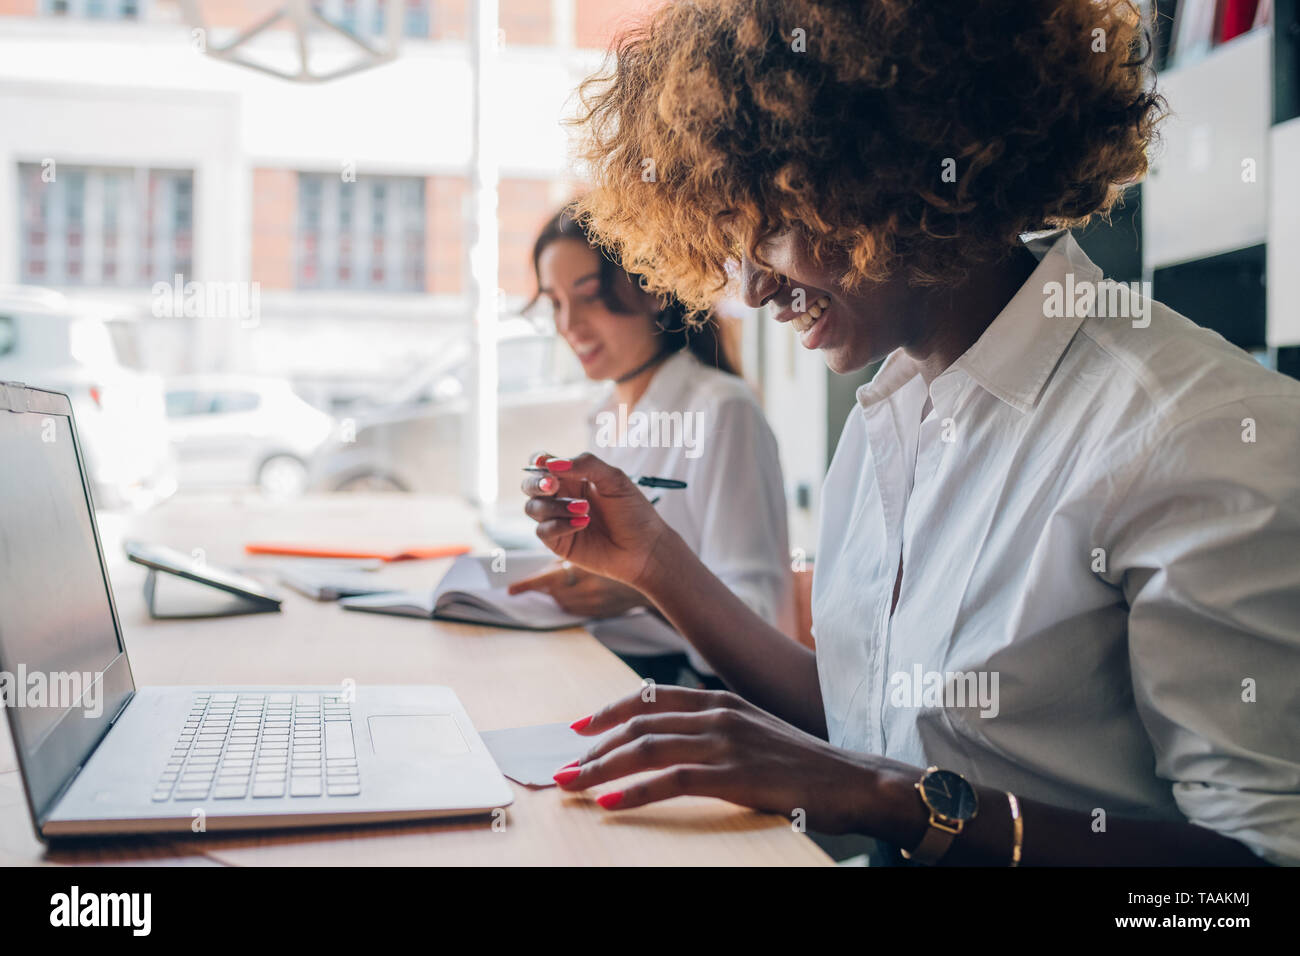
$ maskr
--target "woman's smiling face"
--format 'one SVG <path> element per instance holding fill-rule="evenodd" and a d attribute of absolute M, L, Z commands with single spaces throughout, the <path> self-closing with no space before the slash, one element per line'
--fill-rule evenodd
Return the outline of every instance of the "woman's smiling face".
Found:
<path fill-rule="evenodd" d="M 882 283 L 865 283 L 854 293 L 845 293 L 839 281 L 848 266 L 847 260 L 818 262 L 810 255 L 806 243 L 796 230 L 787 229 L 765 240 L 758 249 L 770 268 L 764 269 L 743 255 L 740 261 L 741 294 L 746 303 L 755 308 L 770 302 L 776 307 L 775 321 L 792 324 L 804 348 L 820 350 L 830 370 L 842 374 L 853 372 L 881 359 L 900 346 L 906 345 L 908 306 L 916 297 L 905 281 L 895 278 Z"/>
<path fill-rule="evenodd" d="M 629 311 L 621 313 L 611 310 L 600 295 L 600 255 L 585 243 L 568 238 L 552 241 L 537 259 L 540 296 L 549 300 L 554 310 L 556 329 L 581 362 L 586 375 L 593 380 L 616 379 L 652 359 L 659 347 L 654 328 L 654 299 L 627 282 L 625 289 L 618 289 Z"/>

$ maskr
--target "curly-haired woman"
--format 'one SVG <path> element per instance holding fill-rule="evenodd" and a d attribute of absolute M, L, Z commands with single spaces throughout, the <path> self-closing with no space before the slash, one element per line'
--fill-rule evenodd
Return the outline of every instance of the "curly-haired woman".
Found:
<path fill-rule="evenodd" d="M 613 732 L 557 781 L 570 790 L 602 786 L 643 770 L 658 772 L 603 792 L 602 805 L 621 810 L 682 794 L 706 794 L 786 815 L 802 809 L 812 829 L 869 834 L 929 864 L 1233 864 L 1300 861 L 1300 384 L 1265 370 L 1216 335 L 1103 276 L 1064 230 L 1108 209 L 1121 186 L 1139 180 L 1162 103 L 1149 86 L 1137 6 L 1117 0 L 794 0 L 702 0 L 666 6 L 619 42 L 612 68 L 585 88 L 594 190 L 583 205 L 594 231 L 631 268 L 701 309 L 734 274 L 750 305 L 770 304 L 837 373 L 886 360 L 851 410 L 825 483 L 813 598 L 816 655 L 762 623 L 703 568 L 618 470 L 591 456 L 559 461 L 524 485 L 540 537 L 559 555 L 644 592 L 738 694 L 660 688 L 651 703 L 632 695 L 577 723 L 583 733 Z M 571 524 L 565 503 L 589 500 L 590 523 Z"/>

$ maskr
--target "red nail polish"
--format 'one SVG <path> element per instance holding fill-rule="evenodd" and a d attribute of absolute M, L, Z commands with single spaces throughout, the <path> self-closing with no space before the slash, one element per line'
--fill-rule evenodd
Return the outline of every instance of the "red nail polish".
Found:
<path fill-rule="evenodd" d="M 573 463 L 571 460 L 563 459 L 551 459 L 545 463 L 547 468 L 554 472 L 562 472 L 571 469 Z"/>
<path fill-rule="evenodd" d="M 577 500 L 567 503 L 567 510 L 573 513 L 581 515 L 587 514 L 589 507 L 589 502 L 585 500 Z"/>
<path fill-rule="evenodd" d="M 596 801 L 603 809 L 614 809 L 622 802 L 624 795 L 624 791 L 615 791 L 598 796 Z"/>
<path fill-rule="evenodd" d="M 533 466 L 538 467 L 544 466 L 547 458 L 548 457 L 546 453 L 539 453 L 532 462 Z"/>
<path fill-rule="evenodd" d="M 584 528 L 590 523 L 590 516 L 583 516 L 571 519 L 571 525 L 580 529 Z"/>
<path fill-rule="evenodd" d="M 558 489 L 558 482 L 553 478 L 548 476 L 541 479 L 539 486 L 541 490 L 548 493 L 553 492 Z"/>
<path fill-rule="evenodd" d="M 586 728 L 590 724 L 593 719 L 594 715 L 589 715 L 575 721 L 570 724 L 570 728 L 575 731 L 580 731 Z"/>
<path fill-rule="evenodd" d="M 571 767 L 579 766 L 580 760 L 576 759 L 564 765 L 559 769 L 567 769 Z"/>
<path fill-rule="evenodd" d="M 561 769 L 553 775 L 554 781 L 559 785 L 563 785 L 570 782 L 580 775 L 581 769 Z"/>

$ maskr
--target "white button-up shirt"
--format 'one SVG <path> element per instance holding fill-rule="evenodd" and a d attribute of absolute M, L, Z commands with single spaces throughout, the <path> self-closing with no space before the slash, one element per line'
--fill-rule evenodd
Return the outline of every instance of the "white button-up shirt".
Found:
<path fill-rule="evenodd" d="M 793 580 L 790 565 L 785 495 L 776 439 L 748 385 L 740 378 L 706 366 L 685 349 L 664 360 L 634 408 L 620 408 L 611 394 L 591 416 L 592 452 L 633 477 L 650 476 L 687 481 L 687 489 L 642 489 L 658 499 L 657 510 L 714 574 L 765 621 L 789 634 L 793 627 Z M 667 623 L 648 612 L 640 611 L 590 625 L 590 632 L 617 653 L 644 655 L 684 652 L 700 672 L 713 673 L 699 653 Z"/>
<path fill-rule="evenodd" d="M 1088 814 L 1191 821 L 1241 841 L 1268 861 L 1300 863 L 1300 383 L 1266 370 L 1216 334 L 1127 289 L 1098 284 L 1102 275 L 1068 234 L 1039 245 L 1039 267 L 975 344 L 927 388 L 913 359 L 896 350 L 858 394 L 826 479 L 813 589 L 814 635 L 830 740 L 841 747 L 959 771 L 973 781 Z M 903 571 L 897 608 L 889 610 L 901 555 Z"/>

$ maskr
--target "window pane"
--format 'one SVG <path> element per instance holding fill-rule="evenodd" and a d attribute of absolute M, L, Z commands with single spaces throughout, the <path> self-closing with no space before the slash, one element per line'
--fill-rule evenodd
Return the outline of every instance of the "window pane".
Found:
<path fill-rule="evenodd" d="M 214 413 L 230 414 L 253 411 L 257 409 L 260 403 L 258 395 L 251 392 L 222 392 L 215 395 L 212 409 Z"/>
<path fill-rule="evenodd" d="M 423 177 L 358 176 L 352 183 L 340 177 L 305 172 L 298 175 L 297 287 L 370 291 L 425 292 L 424 259 L 426 232 Z"/>
<path fill-rule="evenodd" d="M 22 220 L 20 231 L 20 275 L 23 280 L 49 285 L 122 286 L 146 286 L 158 280 L 171 281 L 177 273 L 187 278 L 192 270 L 193 218 L 193 174 L 188 171 L 86 167 L 63 165 L 19 164 L 20 205 Z M 148 184 L 143 190 L 136 187 L 137 181 Z"/>

